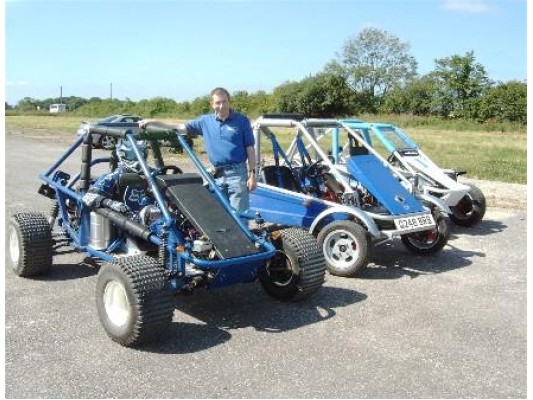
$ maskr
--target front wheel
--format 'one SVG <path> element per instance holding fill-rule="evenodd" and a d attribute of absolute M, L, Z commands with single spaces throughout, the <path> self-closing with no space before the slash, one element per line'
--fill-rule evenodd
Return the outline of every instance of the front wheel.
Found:
<path fill-rule="evenodd" d="M 144 256 L 133 256 L 116 259 L 113 263 L 103 265 L 98 276 L 96 288 L 96 304 L 101 323 L 110 338 L 124 346 L 133 347 L 152 341 L 165 332 L 171 322 L 174 309 L 174 302 L 164 274 L 164 269 L 155 258 Z"/>
<path fill-rule="evenodd" d="M 324 254 L 328 271 L 333 275 L 346 277 L 353 276 L 362 268 L 367 264 L 368 244 L 366 236 L 366 231 L 359 225 L 352 221 L 343 220 L 330 223 L 318 233 L 317 240 Z"/>
<path fill-rule="evenodd" d="M 452 213 L 449 218 L 456 224 L 460 226 L 469 227 L 481 221 L 486 211 L 486 200 L 482 191 L 476 186 L 472 184 L 466 184 L 471 188 L 468 192 L 455 206 L 451 207 Z"/>
<path fill-rule="evenodd" d="M 261 284 L 268 294 L 278 299 L 285 300 L 297 301 L 307 297 L 318 290 L 323 284 L 325 276 L 325 262 L 324 257 L 314 237 L 305 230 L 297 228 L 288 228 L 275 233 L 273 243 L 277 250 L 275 256 L 260 270 L 258 275 Z"/>
<path fill-rule="evenodd" d="M 42 213 L 34 212 L 21 212 L 13 215 L 10 220 L 9 229 L 9 261 L 11 268 L 18 276 L 29 277 L 44 274 L 49 271 L 53 261 L 53 241 L 50 226 L 46 218 Z"/>
<path fill-rule="evenodd" d="M 449 229 L 445 219 L 441 214 L 434 215 L 436 222 L 436 227 L 430 230 L 423 231 L 404 235 L 401 236 L 401 239 L 406 248 L 414 253 L 422 255 L 427 255 L 435 253 L 441 250 L 447 243 L 449 236 Z"/>

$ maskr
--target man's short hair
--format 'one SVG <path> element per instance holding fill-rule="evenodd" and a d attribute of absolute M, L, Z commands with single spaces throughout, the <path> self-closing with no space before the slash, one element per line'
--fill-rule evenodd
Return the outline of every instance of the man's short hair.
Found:
<path fill-rule="evenodd" d="M 229 101 L 230 97 L 229 91 L 222 87 L 217 87 L 210 92 L 210 96 L 211 100 L 212 98 L 215 94 L 222 95 L 226 95 Z"/>

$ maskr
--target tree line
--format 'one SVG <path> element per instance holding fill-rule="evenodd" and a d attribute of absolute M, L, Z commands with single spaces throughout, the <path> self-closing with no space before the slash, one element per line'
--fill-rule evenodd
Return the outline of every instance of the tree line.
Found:
<path fill-rule="evenodd" d="M 348 39 L 335 59 L 331 61 L 320 71 L 299 81 L 289 81 L 278 86 L 270 93 L 259 91 L 251 93 L 241 90 L 232 93 L 232 107 L 253 117 L 272 112 L 300 113 L 312 117 L 342 117 L 366 114 L 400 114 L 446 118 L 459 118 L 480 122 L 492 121 L 517 123 L 523 125 L 527 124 L 527 83 L 519 81 L 495 82 L 489 78 L 483 65 L 477 61 L 473 51 L 435 60 L 435 69 L 424 75 L 417 74 L 417 62 L 409 53 L 410 45 L 386 31 L 374 28 L 366 28 L 357 35 Z M 119 113 L 131 113 L 149 117 L 190 118 L 210 111 L 208 94 L 189 101 L 177 102 L 171 98 L 159 97 L 139 101 L 112 99 L 68 97 L 39 100 L 28 97 L 21 100 L 13 107 L 6 103 L 6 108 L 10 113 L 47 112 L 50 104 L 62 102 L 67 105 L 68 114 L 89 117 L 96 117 Z"/>

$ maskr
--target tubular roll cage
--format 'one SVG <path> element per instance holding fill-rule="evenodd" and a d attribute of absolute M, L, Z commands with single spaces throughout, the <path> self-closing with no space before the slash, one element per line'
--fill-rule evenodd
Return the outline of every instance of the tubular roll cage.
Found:
<path fill-rule="evenodd" d="M 69 221 L 66 199 L 74 199 L 79 206 L 91 183 L 90 171 L 93 165 L 110 161 L 110 157 L 92 158 L 92 134 L 99 134 L 129 141 L 138 160 L 164 218 L 163 230 L 171 234 L 172 240 L 167 241 L 159 237 L 144 226 L 129 219 L 121 214 L 109 209 L 93 209 L 98 213 L 106 216 L 123 228 L 157 246 L 166 246 L 171 257 L 170 262 L 174 269 L 184 272 L 186 263 L 191 263 L 198 267 L 208 269 L 218 269 L 248 262 L 262 261 L 272 258 L 276 251 L 273 245 L 263 238 L 252 233 L 231 207 L 212 177 L 203 166 L 186 141 L 176 130 L 146 127 L 148 128 L 137 132 L 127 129 L 91 126 L 85 135 L 79 137 L 55 163 L 44 174 L 38 175 L 45 183 L 38 192 L 57 200 L 62 220 Z M 178 142 L 186 152 L 221 204 L 252 242 L 264 251 L 255 254 L 219 260 L 203 260 L 192 257 L 185 252 L 172 251 L 178 246 L 183 246 L 185 242 L 168 210 L 165 200 L 137 145 L 136 140 L 148 140 L 153 151 L 157 168 L 164 167 L 158 140 L 167 140 L 173 143 Z M 62 226 L 67 230 L 76 247 L 106 261 L 113 261 L 113 256 L 105 252 L 91 248 L 88 243 L 91 210 L 87 207 L 80 207 L 80 222 L 78 233 L 69 223 Z M 81 145 L 82 152 L 81 171 L 73 178 L 58 169 L 65 161 Z M 77 190 L 73 187 L 78 183 Z"/>

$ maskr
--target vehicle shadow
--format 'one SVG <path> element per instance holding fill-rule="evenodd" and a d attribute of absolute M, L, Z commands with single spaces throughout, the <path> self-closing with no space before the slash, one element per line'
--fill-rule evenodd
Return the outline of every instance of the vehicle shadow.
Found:
<path fill-rule="evenodd" d="M 459 249 L 448 242 L 447 246 L 438 253 L 424 256 L 411 253 L 400 244 L 388 244 L 382 245 L 377 248 L 372 249 L 367 267 L 360 271 L 356 278 L 365 279 L 397 279 L 405 277 L 416 278 L 422 275 L 432 275 L 450 271 L 466 267 L 472 264 L 472 257 L 485 257 L 485 253 Z"/>
<path fill-rule="evenodd" d="M 145 351 L 167 354 L 180 354 L 197 352 L 223 343 L 231 338 L 230 330 L 252 328 L 260 332 L 279 333 L 326 321 L 336 315 L 335 308 L 344 307 L 365 300 L 367 296 L 361 292 L 325 286 L 309 298 L 299 302 L 282 302 L 268 296 L 262 289 L 259 283 L 239 284 L 224 288 L 200 291 L 188 296 L 179 296 L 176 301 L 178 320 L 181 313 L 186 319 L 192 318 L 201 321 L 197 324 L 174 322 L 170 328 L 165 340 L 142 348 Z"/>
<path fill-rule="evenodd" d="M 450 221 L 448 221 L 448 225 L 450 229 L 451 234 L 450 239 L 453 239 L 462 234 L 474 236 L 484 236 L 497 233 L 503 232 L 508 226 L 500 221 L 494 220 L 482 220 L 477 224 L 470 227 L 464 227 L 457 225 Z"/>
<path fill-rule="evenodd" d="M 97 275 L 102 263 L 95 259 L 86 256 L 80 263 L 54 263 L 49 271 L 46 275 L 32 278 L 32 279 L 44 281 L 64 281 L 85 278 Z"/>

